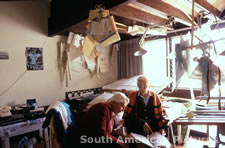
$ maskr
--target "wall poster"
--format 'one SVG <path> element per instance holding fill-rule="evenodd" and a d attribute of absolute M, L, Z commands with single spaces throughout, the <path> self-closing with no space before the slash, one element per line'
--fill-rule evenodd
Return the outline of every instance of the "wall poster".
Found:
<path fill-rule="evenodd" d="M 43 61 L 42 52 L 42 48 L 31 47 L 27 47 L 26 50 L 27 67 L 27 70 L 43 70 Z"/>

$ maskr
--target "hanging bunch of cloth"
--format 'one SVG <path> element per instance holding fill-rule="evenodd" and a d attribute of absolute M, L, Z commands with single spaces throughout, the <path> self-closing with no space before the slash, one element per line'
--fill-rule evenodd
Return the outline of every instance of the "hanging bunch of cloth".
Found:
<path fill-rule="evenodd" d="M 219 92 L 219 96 L 221 96 L 220 83 L 221 85 L 221 76 L 222 74 L 219 66 L 217 62 L 215 62 L 215 58 L 217 57 L 217 52 L 215 48 L 215 45 L 213 44 L 214 49 L 214 53 L 210 52 L 211 48 L 211 45 L 209 44 L 204 44 L 204 42 L 203 41 L 199 39 L 200 41 L 200 45 L 199 47 L 202 51 L 202 57 L 198 59 L 197 57 L 193 60 L 198 62 L 198 65 L 193 72 L 192 75 L 199 76 L 197 75 L 201 76 L 202 84 L 202 95 L 208 97 L 207 101 L 207 105 L 209 103 L 211 94 L 210 93 L 211 90 L 215 88 L 216 85 L 218 85 Z M 219 98 L 218 105 L 218 109 L 221 108 L 220 101 L 220 99 Z"/>
<path fill-rule="evenodd" d="M 100 77 L 100 73 L 107 72 L 109 71 L 110 64 L 112 65 L 116 63 L 114 62 L 110 62 L 110 58 L 115 57 L 116 53 L 119 50 L 112 47 L 114 46 L 109 45 L 104 47 L 100 44 L 96 44 L 96 45 L 93 51 L 89 57 L 85 55 L 84 50 L 83 52 L 84 41 L 84 37 L 81 35 L 70 32 L 69 34 L 66 42 L 64 41 L 60 42 L 59 60 L 59 69 L 62 82 L 64 83 L 64 79 L 67 88 L 69 86 L 69 82 L 72 81 L 72 72 L 89 72 L 93 78 L 94 74 L 97 74 L 97 77 Z"/>
<path fill-rule="evenodd" d="M 100 72 L 105 72 L 109 71 L 109 59 L 110 53 L 114 53 L 113 49 L 111 45 L 116 42 L 120 40 L 120 38 L 114 17 L 109 15 L 109 10 L 105 10 L 102 5 L 98 5 L 95 10 L 90 10 L 89 15 L 88 21 L 89 23 L 87 27 L 87 33 L 84 37 L 80 35 L 70 32 L 68 36 L 67 42 L 61 42 L 60 44 L 59 69 L 61 73 L 61 80 L 66 80 L 66 87 L 70 86 L 69 85 L 69 81 L 72 80 L 72 71 L 78 72 L 82 72 L 86 71 L 90 72 L 92 78 L 96 72 L 98 78 Z"/>
<path fill-rule="evenodd" d="M 206 57 L 202 57 L 196 61 L 200 62 L 199 63 L 196 69 L 198 71 L 201 73 L 202 81 L 202 94 L 206 96 L 208 96 L 207 104 L 208 102 L 209 104 L 210 94 L 210 90 L 212 90 L 215 86 L 217 82 L 217 77 L 218 73 L 217 73 L 218 68 L 209 57 L 205 56 Z"/>
<path fill-rule="evenodd" d="M 83 53 L 89 58 L 96 47 L 97 44 L 99 44 L 104 47 L 116 42 L 120 40 L 120 36 L 119 35 L 118 30 L 115 23 L 114 17 L 109 15 L 109 10 L 105 10 L 102 5 L 98 5 L 95 10 L 90 10 L 89 15 L 88 21 L 89 23 L 87 27 L 88 30 L 84 40 Z"/>
<path fill-rule="evenodd" d="M 61 76 L 61 80 L 64 80 L 64 76 L 65 78 L 66 82 L 66 86 L 67 88 L 69 84 L 69 80 L 72 80 L 72 73 L 73 65 L 71 65 L 71 61 L 72 61 L 81 56 L 82 54 L 82 46 L 84 38 L 80 35 L 70 32 L 69 34 L 66 42 L 60 42 L 59 48 L 60 46 L 59 53 L 59 68 Z"/>
<path fill-rule="evenodd" d="M 201 57 L 199 61 L 200 69 L 202 73 L 202 91 L 204 95 L 208 95 L 208 98 L 207 103 L 209 103 L 210 95 L 210 90 L 215 87 L 216 81 L 215 77 L 216 71 L 216 66 L 214 65 L 213 64 L 212 60 L 207 57 Z"/>
<path fill-rule="evenodd" d="M 218 106 L 218 111 L 222 110 L 221 103 L 221 71 L 219 67 L 218 68 L 218 91 L 219 95 Z"/>
<path fill-rule="evenodd" d="M 201 76 L 202 84 L 202 95 L 204 96 L 208 96 L 207 103 L 208 104 L 211 96 L 210 91 L 215 88 L 216 85 L 218 85 L 218 92 L 219 96 L 218 105 L 218 109 L 221 109 L 220 99 L 221 95 L 221 86 L 222 76 L 224 76 L 222 72 L 221 71 L 220 67 L 215 64 L 208 56 L 204 56 L 199 59 L 195 58 L 195 61 L 198 61 L 198 66 L 197 66 L 192 74 L 193 75 L 199 75 Z"/>

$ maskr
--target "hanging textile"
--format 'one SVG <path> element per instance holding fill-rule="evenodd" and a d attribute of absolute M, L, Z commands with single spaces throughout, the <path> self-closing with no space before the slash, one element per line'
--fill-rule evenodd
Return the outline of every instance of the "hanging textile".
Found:
<path fill-rule="evenodd" d="M 140 39 L 139 38 L 135 38 L 137 39 L 134 39 L 122 41 L 117 45 L 119 45 L 118 58 L 118 79 L 127 78 L 138 75 L 143 74 L 143 71 L 142 56 L 136 56 L 132 55 L 139 49 L 139 43 Z"/>
<path fill-rule="evenodd" d="M 113 16 L 108 16 L 106 17 L 101 19 L 96 21 L 97 20 L 92 20 L 89 24 L 89 25 L 88 35 L 91 35 L 94 40 L 103 46 L 107 46 L 111 44 L 120 40 L 120 37 L 116 26 L 115 21 Z"/>
<path fill-rule="evenodd" d="M 217 83 L 218 77 L 218 66 L 216 66 L 210 58 L 206 56 L 199 58 L 198 60 L 197 58 L 194 60 L 198 61 L 198 65 L 192 73 L 192 77 L 196 77 L 197 79 L 199 76 L 202 82 L 202 95 L 207 96 L 208 96 L 208 102 L 210 98 L 210 91 L 214 88 Z"/>
<path fill-rule="evenodd" d="M 88 29 L 87 34 L 85 37 L 84 45 L 83 48 L 83 52 L 85 56 L 90 57 L 92 53 L 93 53 L 95 49 L 97 44 L 99 44 L 104 47 L 112 44 L 120 40 L 120 36 L 117 28 L 115 22 L 114 17 L 109 15 L 109 10 L 105 10 L 101 5 L 94 10 L 90 10 L 89 12 L 89 16 L 88 21 L 89 23 L 87 27 Z"/>
<path fill-rule="evenodd" d="M 96 46 L 96 51 L 98 52 L 99 56 L 98 55 L 99 65 L 99 70 L 101 73 L 104 72 L 108 72 L 109 70 L 109 58 L 110 46 L 108 46 L 104 47 L 99 44 L 99 45 Z"/>

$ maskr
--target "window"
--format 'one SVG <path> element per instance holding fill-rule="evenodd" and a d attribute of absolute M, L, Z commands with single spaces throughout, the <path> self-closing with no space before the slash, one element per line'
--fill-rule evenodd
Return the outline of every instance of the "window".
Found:
<path fill-rule="evenodd" d="M 152 86 L 160 86 L 167 81 L 170 76 L 173 78 L 173 82 L 172 87 L 174 88 L 189 89 L 191 88 L 201 90 L 202 88 L 202 77 L 201 73 L 196 69 L 200 63 L 193 59 L 204 57 L 203 56 L 203 50 L 198 47 L 182 52 L 182 56 L 186 57 L 188 67 L 185 72 L 181 67 L 178 66 L 176 54 L 176 46 L 179 46 L 180 42 L 180 37 L 178 36 L 167 40 L 165 39 L 154 40 L 150 41 L 146 41 L 144 47 L 148 51 L 143 57 L 143 72 L 149 79 Z M 208 35 L 213 35 L 213 39 L 207 38 L 205 33 L 202 38 L 197 32 L 193 33 L 201 39 L 201 41 L 194 36 L 194 45 L 197 45 L 202 42 L 215 41 L 213 46 L 213 43 L 207 44 L 209 50 L 210 58 L 215 65 L 219 65 L 221 72 L 221 90 L 225 90 L 225 63 L 224 65 L 225 57 L 225 37 L 224 33 L 225 29 L 218 30 L 207 32 Z M 218 78 L 215 78 L 217 82 L 213 88 L 210 92 L 211 96 L 218 96 Z M 186 34 L 188 35 L 183 36 L 184 41 L 189 40 L 189 47 L 191 44 L 191 34 Z M 225 96 L 225 91 L 222 91 L 222 96 Z M 216 50 L 217 56 L 215 53 Z"/>
<path fill-rule="evenodd" d="M 143 72 L 148 78 L 152 86 L 160 86 L 166 82 L 167 78 L 167 71 L 166 52 L 166 39 L 160 39 L 158 40 L 146 41 L 144 45 L 144 47 L 147 51 L 148 52 L 144 55 L 143 56 Z"/>
<path fill-rule="evenodd" d="M 184 57 L 189 57 L 185 60 L 187 60 L 188 68 L 187 72 L 183 72 L 181 68 L 177 66 L 177 57 L 175 58 L 176 64 L 175 68 L 176 76 L 175 74 L 176 84 L 176 88 L 191 88 L 198 89 L 202 90 L 203 85 L 202 84 L 202 72 L 197 69 L 198 66 L 199 68 L 200 63 L 193 59 L 199 59 L 205 55 L 210 55 L 209 58 L 213 63 L 213 65 L 218 66 L 220 67 L 221 73 L 221 90 L 224 90 L 225 90 L 225 63 L 224 65 L 225 58 L 224 54 L 225 50 L 225 36 L 220 33 L 225 31 L 225 29 L 221 29 L 218 31 L 219 30 L 208 31 L 207 34 L 203 34 L 206 36 L 213 35 L 213 39 L 209 38 L 203 37 L 197 33 L 200 33 L 198 32 L 193 33 L 200 38 L 203 42 L 216 41 L 216 42 L 208 44 L 204 48 L 209 54 L 203 52 L 205 51 L 200 48 L 200 46 L 197 47 L 192 49 L 188 49 L 188 52 L 182 52 L 182 53 Z M 218 75 L 217 68 L 214 73 L 214 80 L 215 85 L 213 85 L 211 90 L 210 93 L 211 96 L 218 96 L 219 92 L 218 89 Z M 172 45 L 171 43 L 173 55 L 174 53 L 175 55 L 175 50 L 176 46 L 180 44 L 180 37 L 176 37 L 172 38 Z M 194 38 L 194 45 L 197 45 L 202 42 L 195 37 Z M 190 34 L 184 36 L 184 40 L 191 40 L 190 38 Z M 225 92 L 223 91 L 222 92 L 222 96 L 225 96 Z"/>

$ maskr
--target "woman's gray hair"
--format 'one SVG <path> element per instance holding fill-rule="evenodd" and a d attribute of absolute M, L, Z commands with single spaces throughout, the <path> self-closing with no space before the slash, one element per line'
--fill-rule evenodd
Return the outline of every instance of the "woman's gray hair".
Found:
<path fill-rule="evenodd" d="M 107 102 L 110 102 L 108 103 L 113 102 L 120 103 L 124 103 L 125 106 L 127 106 L 130 100 L 129 99 L 124 93 L 120 92 L 116 92 L 110 99 L 109 98 Z"/>

